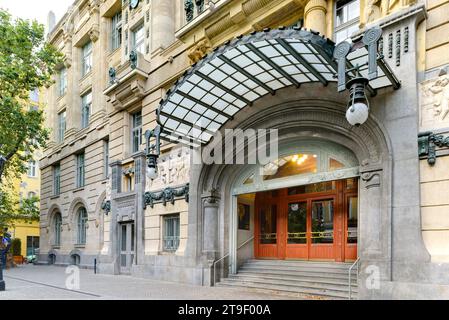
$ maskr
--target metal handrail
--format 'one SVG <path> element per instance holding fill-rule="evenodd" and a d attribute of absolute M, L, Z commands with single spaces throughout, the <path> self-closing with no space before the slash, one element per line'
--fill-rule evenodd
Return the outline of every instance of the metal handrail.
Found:
<path fill-rule="evenodd" d="M 348 284 L 349 300 L 351 300 L 352 296 L 352 283 L 351 285 L 352 276 L 351 274 L 354 267 L 357 266 L 357 274 L 356 272 L 357 278 L 357 283 L 358 281 L 358 275 L 359 271 L 358 264 L 360 260 L 360 257 L 358 257 L 355 261 L 350 267 L 348 272 L 349 276 L 348 279 Z"/>
<path fill-rule="evenodd" d="M 230 253 L 227 253 L 227 254 L 223 256 L 219 259 L 214 261 L 213 266 L 213 284 L 215 287 L 216 279 L 215 277 L 216 273 L 216 264 L 224 259 L 230 255 Z M 237 249 L 236 252 L 248 243 L 253 240 L 254 240 L 254 236 L 251 237 L 243 242 Z"/>

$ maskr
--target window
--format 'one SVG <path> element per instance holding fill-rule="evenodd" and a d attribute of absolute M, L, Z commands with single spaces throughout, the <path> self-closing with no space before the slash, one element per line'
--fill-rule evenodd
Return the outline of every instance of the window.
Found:
<path fill-rule="evenodd" d="M 88 42 L 87 44 L 83 46 L 82 51 L 82 74 L 83 76 L 87 74 L 91 71 L 92 67 L 92 42 Z"/>
<path fill-rule="evenodd" d="M 61 165 L 57 164 L 53 166 L 53 175 L 54 195 L 59 195 L 60 193 L 60 166 Z"/>
<path fill-rule="evenodd" d="M 77 222 L 77 244 L 86 244 L 87 224 L 88 217 L 86 209 L 82 207 L 78 209 Z"/>
<path fill-rule="evenodd" d="M 31 199 L 37 196 L 37 194 L 35 192 L 31 191 L 29 193 L 28 191 L 27 198 L 30 199 Z"/>
<path fill-rule="evenodd" d="M 142 116 L 141 111 L 140 111 L 133 114 L 132 115 L 132 133 L 131 131 L 132 139 L 132 153 L 138 152 L 140 146 L 142 142 Z"/>
<path fill-rule="evenodd" d="M 54 219 L 54 244 L 55 246 L 59 246 L 61 242 L 61 235 L 62 219 L 61 215 L 59 212 L 55 214 Z"/>
<path fill-rule="evenodd" d="M 82 128 L 86 128 L 89 124 L 89 120 L 90 112 L 92 101 L 92 93 L 91 91 L 82 96 L 82 115 L 81 124 Z"/>
<path fill-rule="evenodd" d="M 104 166 L 104 177 L 107 178 L 108 178 L 109 174 L 109 142 L 108 140 L 104 140 L 103 148 Z"/>
<path fill-rule="evenodd" d="M 35 254 L 35 250 L 38 249 L 39 249 L 39 237 L 37 236 L 27 236 L 27 241 L 26 254 L 27 258 L 29 256 L 34 256 Z"/>
<path fill-rule="evenodd" d="M 164 251 L 175 251 L 178 249 L 179 245 L 180 225 L 180 221 L 179 214 L 174 215 L 164 216 L 164 232 L 163 245 Z"/>
<path fill-rule="evenodd" d="M 62 68 L 59 72 L 59 96 L 63 96 L 66 92 L 67 86 L 67 70 L 66 68 Z"/>
<path fill-rule="evenodd" d="M 62 143 L 64 139 L 64 135 L 66 130 L 66 111 L 64 110 L 58 114 L 58 122 L 57 141 L 58 143 Z"/>
<path fill-rule="evenodd" d="M 121 12 L 118 12 L 117 14 L 113 16 L 112 20 L 111 43 L 112 50 L 114 50 L 120 47 L 122 42 L 122 19 Z"/>
<path fill-rule="evenodd" d="M 82 154 L 78 154 L 76 157 L 76 187 L 79 188 L 84 186 L 85 184 L 85 155 L 83 152 Z"/>
<path fill-rule="evenodd" d="M 335 42 L 338 43 L 350 37 L 352 33 L 353 33 L 359 29 L 358 25 L 360 18 L 360 0 L 341 0 L 336 2 L 336 7 L 335 34 Z"/>
<path fill-rule="evenodd" d="M 36 161 L 32 160 L 30 160 L 28 164 L 28 170 L 27 175 L 30 177 L 36 177 Z"/>
<path fill-rule="evenodd" d="M 144 28 L 143 24 L 142 24 L 133 31 L 133 49 L 140 53 L 144 54 L 144 49 L 145 51 L 144 44 L 144 36 L 145 36 L 144 32 Z"/>

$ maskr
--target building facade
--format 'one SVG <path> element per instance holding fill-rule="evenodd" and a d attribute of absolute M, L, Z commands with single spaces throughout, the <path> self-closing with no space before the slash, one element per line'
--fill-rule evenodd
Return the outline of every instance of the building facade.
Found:
<path fill-rule="evenodd" d="M 97 263 L 100 273 L 121 274 L 206 285 L 236 272 L 245 261 L 253 259 L 300 260 L 350 262 L 358 267 L 358 298 L 449 298 L 449 238 L 447 193 L 449 180 L 447 168 L 448 100 L 446 92 L 449 40 L 442 35 L 449 26 L 446 1 L 219 0 L 215 1 L 168 0 L 116 1 L 77 0 L 49 34 L 49 41 L 65 54 L 65 60 L 46 95 L 48 99 L 48 126 L 53 128 L 51 141 L 40 164 L 42 171 L 41 236 L 39 262 L 90 267 Z M 265 164 L 248 162 L 249 152 L 238 165 L 218 159 L 235 159 L 250 146 L 252 138 L 226 140 L 226 129 L 256 130 L 276 129 L 278 156 Z M 369 118 L 360 127 L 349 124 L 348 99 L 355 106 L 355 92 L 346 90 L 346 83 L 362 75 L 369 106 Z M 147 168 L 147 154 L 157 152 L 157 167 Z M 225 139 L 215 139 L 220 132 Z M 148 141 L 143 134 L 149 129 Z"/>

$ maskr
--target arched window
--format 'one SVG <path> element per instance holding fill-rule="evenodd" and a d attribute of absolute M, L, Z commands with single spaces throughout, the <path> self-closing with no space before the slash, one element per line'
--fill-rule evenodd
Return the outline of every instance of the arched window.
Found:
<path fill-rule="evenodd" d="M 57 212 L 54 217 L 54 245 L 56 246 L 60 246 L 61 240 L 61 233 L 62 221 L 61 214 L 58 212 Z"/>
<path fill-rule="evenodd" d="M 78 209 L 77 220 L 77 244 L 85 244 L 86 242 L 87 225 L 87 221 L 88 217 L 86 209 L 82 207 Z"/>

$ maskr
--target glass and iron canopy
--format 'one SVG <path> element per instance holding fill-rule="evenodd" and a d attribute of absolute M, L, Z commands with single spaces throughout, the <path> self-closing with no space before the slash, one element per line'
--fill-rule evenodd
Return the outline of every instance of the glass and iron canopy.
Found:
<path fill-rule="evenodd" d="M 397 89 L 401 85 L 382 57 L 377 54 L 377 38 L 372 41 L 375 45 L 374 52 L 372 43 L 360 40 L 354 43 L 345 42 L 337 46 L 330 40 L 312 31 L 296 28 L 291 29 L 281 28 L 274 30 L 267 29 L 262 32 L 255 32 L 248 35 L 242 35 L 217 48 L 189 69 L 174 85 L 160 103 L 157 113 L 157 120 L 162 129 L 161 138 L 174 142 L 179 142 L 195 146 L 208 143 L 216 132 L 242 109 L 253 104 L 258 99 L 269 94 L 274 95 L 277 90 L 291 85 L 300 88 L 303 83 L 320 83 L 324 86 L 331 82 L 338 82 L 339 91 L 345 90 L 341 83 L 354 77 L 357 72 L 370 80 L 367 90 L 373 97 L 378 89 L 391 86 Z"/>

